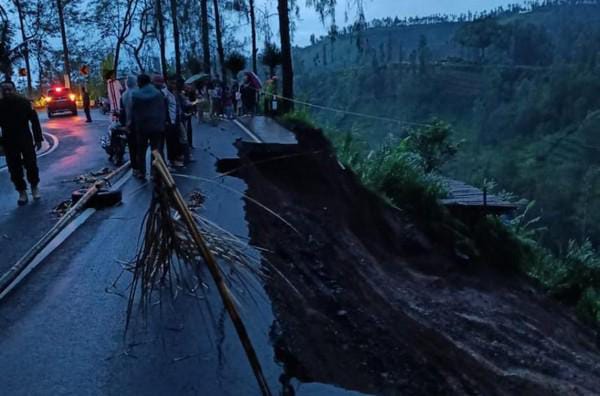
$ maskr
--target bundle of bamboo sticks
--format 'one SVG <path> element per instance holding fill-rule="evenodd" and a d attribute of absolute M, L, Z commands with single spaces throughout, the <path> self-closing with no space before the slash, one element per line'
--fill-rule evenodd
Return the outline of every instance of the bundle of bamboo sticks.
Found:
<path fill-rule="evenodd" d="M 263 395 L 272 395 L 255 350 L 218 262 L 217 258 L 225 259 L 233 268 L 244 267 L 261 277 L 259 267 L 251 264 L 251 258 L 246 254 L 232 235 L 221 231 L 213 224 L 201 218 L 190 210 L 159 152 L 153 151 L 154 192 L 150 208 L 144 220 L 143 227 L 144 236 L 134 264 L 131 269 L 133 276 L 127 312 L 127 327 L 139 295 L 139 304 L 144 312 L 150 305 L 150 298 L 155 290 L 166 286 L 173 291 L 180 287 L 195 289 L 190 272 L 195 275 L 195 279 L 201 279 L 204 269 L 208 270 L 226 310 L 233 324 Z"/>

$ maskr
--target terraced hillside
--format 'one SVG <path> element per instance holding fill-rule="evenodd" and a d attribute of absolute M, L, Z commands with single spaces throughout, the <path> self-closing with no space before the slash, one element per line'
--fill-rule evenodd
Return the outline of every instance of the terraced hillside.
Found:
<path fill-rule="evenodd" d="M 594 199 L 600 192 L 600 145 L 596 136 L 600 121 L 600 11 L 598 2 L 575 2 L 571 4 L 539 5 L 528 11 L 502 12 L 471 22 L 448 22 L 411 26 L 379 27 L 356 33 L 322 39 L 310 47 L 295 50 L 296 84 L 301 100 L 344 111 L 307 108 L 320 124 L 345 132 L 352 132 L 372 148 L 403 136 L 410 129 L 438 117 L 453 124 L 455 138 L 465 140 L 458 156 L 444 171 L 448 175 L 479 185 L 494 179 L 500 189 L 537 202 L 533 214 L 542 215 L 542 223 L 547 229 L 542 235 L 546 245 L 561 251 L 570 239 L 590 239 L 597 245 L 600 241 L 600 200 Z"/>

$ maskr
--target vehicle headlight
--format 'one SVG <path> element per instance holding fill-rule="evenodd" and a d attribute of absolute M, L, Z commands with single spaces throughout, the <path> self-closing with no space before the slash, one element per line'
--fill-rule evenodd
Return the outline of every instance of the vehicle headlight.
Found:
<path fill-rule="evenodd" d="M 75 101 L 76 96 L 74 95 L 76 94 L 69 94 L 69 97 L 71 101 Z"/>

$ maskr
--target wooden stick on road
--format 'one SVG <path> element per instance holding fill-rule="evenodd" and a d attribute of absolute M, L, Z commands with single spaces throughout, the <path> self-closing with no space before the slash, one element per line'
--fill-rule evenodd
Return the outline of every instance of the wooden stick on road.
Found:
<path fill-rule="evenodd" d="M 267 382 L 262 370 L 261 365 L 241 317 L 234 302 L 234 298 L 224 280 L 223 276 L 213 255 L 209 249 L 183 197 L 177 188 L 175 182 L 159 152 L 155 150 L 152 153 L 154 158 L 153 165 L 157 172 L 157 176 L 161 178 L 167 188 L 168 193 L 171 197 L 186 226 L 206 263 L 219 292 L 220 296 L 229 315 L 233 323 L 263 395 L 266 396 L 272 396 Z"/>
<path fill-rule="evenodd" d="M 130 166 L 129 160 L 128 162 L 119 167 L 104 178 L 95 182 L 86 192 L 57 222 L 35 245 L 31 247 L 27 253 L 16 262 L 0 279 L 0 294 L 11 285 L 40 252 L 76 217 L 87 204 L 92 197 L 114 177 L 128 169 Z"/>

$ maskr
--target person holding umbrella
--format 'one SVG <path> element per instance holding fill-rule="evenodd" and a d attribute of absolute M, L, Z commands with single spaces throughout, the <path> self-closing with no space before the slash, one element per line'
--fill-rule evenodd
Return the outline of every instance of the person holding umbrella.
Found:
<path fill-rule="evenodd" d="M 245 73 L 244 71 L 245 77 L 250 85 L 251 86 L 257 91 L 261 90 L 263 85 L 262 82 L 258 76 L 254 73 L 250 71 L 246 71 Z"/>

